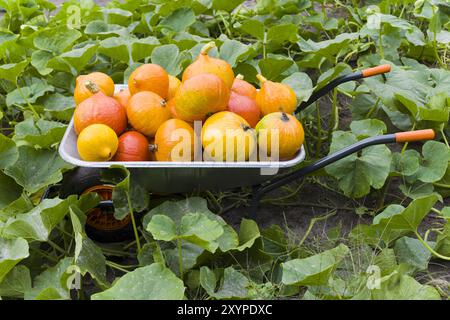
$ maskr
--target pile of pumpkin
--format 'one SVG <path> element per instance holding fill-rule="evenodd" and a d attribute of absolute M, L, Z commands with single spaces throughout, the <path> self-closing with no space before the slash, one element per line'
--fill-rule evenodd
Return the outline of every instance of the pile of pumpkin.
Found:
<path fill-rule="evenodd" d="M 238 156 L 235 149 L 231 161 L 245 161 L 257 150 L 263 150 L 269 157 L 272 152 L 270 142 L 272 130 L 278 130 L 279 147 L 278 154 L 281 160 L 293 158 L 303 144 L 304 134 L 301 123 L 292 115 L 297 105 L 296 93 L 286 84 L 269 81 L 261 75 L 256 76 L 262 85 L 259 91 L 239 75 L 236 78 L 231 67 L 226 61 L 208 56 L 208 52 L 215 46 L 213 41 L 203 47 L 197 59 L 184 70 L 181 80 L 168 74 L 161 66 L 154 64 L 143 64 L 133 71 L 129 77 L 128 88 L 115 93 L 113 80 L 107 74 L 95 72 L 77 77 L 74 97 L 77 105 L 74 114 L 74 129 L 78 135 L 77 146 L 80 158 L 86 161 L 173 161 L 172 156 L 173 150 L 180 141 L 180 137 L 174 137 L 173 132 L 178 129 L 184 129 L 191 137 L 192 153 L 183 157 L 189 161 L 193 160 L 194 143 L 200 139 L 202 147 L 213 150 L 216 145 L 227 146 L 227 139 L 235 139 L 244 138 L 245 152 Z M 212 152 L 207 160 L 220 161 L 230 160 L 229 151 L 218 147 L 219 152 Z M 202 121 L 201 137 L 197 137 L 193 129 L 194 121 Z M 235 130 L 238 134 L 230 138 L 227 134 L 227 130 Z M 267 131 L 262 142 L 260 134 L 263 130 Z"/>

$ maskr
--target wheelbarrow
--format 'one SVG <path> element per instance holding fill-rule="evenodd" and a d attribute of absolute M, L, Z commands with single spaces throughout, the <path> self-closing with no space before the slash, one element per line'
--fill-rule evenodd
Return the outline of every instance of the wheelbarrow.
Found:
<path fill-rule="evenodd" d="M 253 188 L 250 215 L 255 217 L 261 197 L 266 193 L 307 175 L 366 147 L 374 145 L 433 139 L 435 135 L 433 130 L 421 130 L 376 136 L 365 139 L 327 156 L 311 164 L 296 170 L 289 169 L 301 163 L 305 158 L 305 151 L 303 146 L 293 159 L 275 162 L 265 161 L 229 162 L 195 161 L 191 162 L 158 162 L 154 161 L 138 162 L 88 162 L 80 159 L 76 145 L 77 138 L 72 119 L 61 142 L 59 149 L 59 154 L 65 161 L 79 167 L 65 176 L 58 190 L 61 197 L 65 197 L 71 194 L 81 194 L 91 192 L 96 192 L 101 196 L 102 200 L 97 208 L 88 215 L 86 229 L 93 235 L 101 233 L 101 238 L 105 240 L 105 232 L 111 236 L 106 236 L 106 241 L 120 240 L 130 227 L 129 220 L 125 219 L 119 221 L 114 218 L 111 198 L 113 186 L 108 185 L 101 181 L 101 171 L 106 169 L 113 165 L 121 165 L 129 170 L 132 179 L 144 187 L 148 192 L 162 194 L 172 194 L 206 190 L 224 190 L 249 186 Z M 309 99 L 298 106 L 295 113 L 299 112 L 342 83 L 382 74 L 390 71 L 390 65 L 382 65 L 338 77 L 320 89 L 313 93 Z M 116 92 L 126 87 L 126 85 L 116 85 Z"/>

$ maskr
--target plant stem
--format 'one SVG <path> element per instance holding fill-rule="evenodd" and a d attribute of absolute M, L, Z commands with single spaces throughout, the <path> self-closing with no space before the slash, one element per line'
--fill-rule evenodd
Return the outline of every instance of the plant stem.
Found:
<path fill-rule="evenodd" d="M 107 260 L 106 263 L 106 265 L 112 268 L 116 269 L 125 273 L 129 273 L 130 271 L 125 269 L 119 265 L 113 262 Z"/>
<path fill-rule="evenodd" d="M 141 245 L 139 236 L 135 219 L 133 209 L 131 202 L 131 198 L 130 197 L 129 192 L 126 192 L 127 200 L 130 213 L 129 211 L 129 213 L 131 218 L 134 234 L 135 235 L 137 248 L 138 254 L 140 253 L 142 248 Z"/>
<path fill-rule="evenodd" d="M 450 257 L 442 255 L 432 249 L 428 244 L 420 235 L 417 231 L 416 229 L 414 232 L 419 241 L 425 246 L 427 250 L 428 250 L 435 256 L 441 259 L 445 260 L 450 261 Z"/>
<path fill-rule="evenodd" d="M 298 247 L 301 247 L 311 232 L 316 222 L 317 222 L 328 219 L 330 217 L 336 214 L 337 211 L 335 210 L 323 216 L 318 217 L 314 218 L 311 219 L 307 230 L 303 237 L 298 245 Z"/>
<path fill-rule="evenodd" d="M 321 121 L 321 117 L 320 108 L 318 104 L 316 104 L 316 109 L 317 115 L 316 120 L 317 118 L 317 136 L 320 137 L 321 137 L 322 132 Z M 319 158 L 321 149 L 322 141 L 323 140 L 319 139 L 316 146 L 316 158 Z"/>

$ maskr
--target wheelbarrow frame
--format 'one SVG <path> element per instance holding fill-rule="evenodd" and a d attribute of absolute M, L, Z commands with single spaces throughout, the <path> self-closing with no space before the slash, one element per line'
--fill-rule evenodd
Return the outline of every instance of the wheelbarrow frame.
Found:
<path fill-rule="evenodd" d="M 309 174 L 360 150 L 369 146 L 401 142 L 425 140 L 434 139 L 435 135 L 434 130 L 428 129 L 383 135 L 367 138 L 329 155 L 322 158 L 311 164 L 296 170 L 283 174 L 276 174 L 269 177 L 265 177 L 260 180 L 249 184 L 253 188 L 250 212 L 251 217 L 255 219 L 260 200 L 265 194 L 287 184 L 304 177 Z M 343 83 L 390 72 L 391 66 L 388 64 L 366 69 L 338 77 L 312 94 L 308 100 L 299 104 L 294 113 L 298 113 L 338 86 Z M 91 167 L 95 170 L 101 170 L 101 168 L 107 168 L 114 164 L 121 164 L 133 171 L 141 169 L 146 170 L 151 167 L 154 170 L 164 170 L 168 168 L 185 170 L 186 163 L 164 163 L 152 162 L 147 165 L 143 165 L 142 162 L 137 163 L 129 162 L 111 163 L 105 162 L 92 164 L 79 160 L 75 161 L 73 157 L 69 157 L 65 151 L 63 145 L 66 141 L 68 133 L 67 132 L 60 147 L 60 153 L 63 159 L 76 165 Z M 208 168 L 212 170 L 220 170 L 225 168 L 232 169 L 237 169 L 241 168 L 247 170 L 253 169 L 256 170 L 266 167 L 273 167 L 275 163 L 243 162 L 236 163 L 216 162 L 193 162 L 189 164 L 196 168 Z M 305 159 L 305 155 L 303 147 L 293 160 L 285 161 L 281 161 L 275 164 L 281 168 L 288 168 L 298 164 Z M 99 203 L 99 208 L 113 206 L 112 200 L 106 200 Z M 44 196 L 47 197 L 50 193 L 52 189 L 48 189 Z M 228 189 L 234 187 L 225 185 L 223 189 Z M 71 121 L 69 129 L 73 130 Z M 203 186 L 203 189 L 208 189 L 208 186 Z M 226 172 L 223 178 L 226 179 Z"/>

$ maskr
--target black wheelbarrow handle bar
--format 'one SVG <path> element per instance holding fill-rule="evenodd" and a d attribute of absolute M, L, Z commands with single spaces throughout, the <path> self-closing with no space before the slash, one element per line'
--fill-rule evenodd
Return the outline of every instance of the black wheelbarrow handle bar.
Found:
<path fill-rule="evenodd" d="M 424 130 L 419 130 L 383 135 L 367 138 L 324 157 L 312 164 L 295 171 L 271 180 L 268 184 L 254 187 L 251 206 L 251 216 L 255 217 L 257 208 L 260 200 L 263 195 L 280 187 L 303 177 L 313 172 L 323 168 L 330 164 L 342 159 L 367 147 L 377 145 L 392 143 L 410 142 L 414 141 L 431 140 L 435 138 L 435 132 L 431 129 L 426 129 Z"/>
<path fill-rule="evenodd" d="M 338 77 L 331 81 L 326 85 L 315 92 L 314 92 L 308 100 L 303 102 L 299 105 L 295 111 L 297 113 L 304 109 L 329 92 L 341 84 L 351 81 L 382 74 L 390 72 L 392 65 L 386 64 L 366 69 L 349 74 Z"/>

